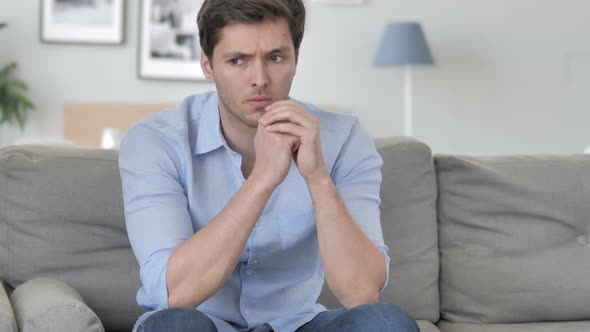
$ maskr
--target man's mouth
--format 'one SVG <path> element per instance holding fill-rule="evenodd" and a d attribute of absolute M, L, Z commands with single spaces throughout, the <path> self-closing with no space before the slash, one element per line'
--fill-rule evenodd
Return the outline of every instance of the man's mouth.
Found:
<path fill-rule="evenodd" d="M 250 99 L 249 99 L 245 102 L 247 103 L 253 107 L 257 109 L 263 109 L 271 104 L 272 104 L 272 99 L 268 97 L 255 97 Z"/>

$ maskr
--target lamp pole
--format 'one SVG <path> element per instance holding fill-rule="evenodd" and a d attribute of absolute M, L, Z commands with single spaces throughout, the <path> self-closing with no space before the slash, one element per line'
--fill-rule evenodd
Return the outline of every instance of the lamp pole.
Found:
<path fill-rule="evenodd" d="M 434 65 L 434 61 L 422 30 L 421 25 L 417 22 L 392 22 L 387 25 L 381 41 L 375 61 L 376 66 L 404 66 L 404 134 L 407 136 L 413 136 L 413 103 L 412 76 L 411 67 L 414 65 Z"/>
<path fill-rule="evenodd" d="M 413 105 L 412 94 L 413 94 L 412 87 L 412 77 L 411 68 L 410 64 L 405 66 L 404 102 L 404 132 L 406 136 L 413 136 L 413 118 L 412 109 Z"/>

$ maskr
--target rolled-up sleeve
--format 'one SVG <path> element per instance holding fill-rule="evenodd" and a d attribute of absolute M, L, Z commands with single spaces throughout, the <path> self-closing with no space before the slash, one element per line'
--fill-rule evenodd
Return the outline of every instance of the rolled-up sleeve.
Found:
<path fill-rule="evenodd" d="M 384 255 L 384 262 L 386 266 L 386 278 L 380 292 L 387 286 L 389 279 L 389 268 L 390 260 L 387 247 L 384 243 L 380 219 L 380 195 L 382 158 L 378 153 L 372 140 L 356 120 L 351 128 L 350 133 L 337 158 L 332 172 L 332 176 L 336 186 L 351 215 L 359 227 Z"/>
<path fill-rule="evenodd" d="M 134 253 L 140 266 L 140 278 L 143 287 L 138 294 L 139 305 L 154 309 L 168 308 L 168 296 L 166 278 L 166 270 L 168 259 L 174 248 L 190 237 L 194 233 L 187 205 L 187 200 L 181 179 L 183 167 L 180 156 L 181 151 L 175 149 L 174 140 L 166 137 L 164 133 L 155 128 L 138 125 L 129 130 L 120 147 L 119 165 L 122 184 L 127 232 Z"/>

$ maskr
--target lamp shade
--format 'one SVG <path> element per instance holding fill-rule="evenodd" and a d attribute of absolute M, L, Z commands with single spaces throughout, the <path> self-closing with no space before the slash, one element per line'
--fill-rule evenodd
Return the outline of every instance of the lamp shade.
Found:
<path fill-rule="evenodd" d="M 434 62 L 423 32 L 419 23 L 409 22 L 395 22 L 387 25 L 375 61 L 375 66 L 393 66 L 416 65 L 433 65 Z"/>

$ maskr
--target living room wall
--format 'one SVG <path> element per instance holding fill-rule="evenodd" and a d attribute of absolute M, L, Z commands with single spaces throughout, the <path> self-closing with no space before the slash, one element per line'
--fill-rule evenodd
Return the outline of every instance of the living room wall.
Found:
<path fill-rule="evenodd" d="M 398 68 L 373 68 L 372 62 L 385 25 L 390 20 L 419 20 L 424 28 L 436 62 L 436 67 L 415 68 L 414 73 L 414 135 L 432 147 L 434 152 L 472 154 L 545 153 L 580 153 L 590 144 L 590 42 L 587 33 L 590 29 L 590 2 L 583 0 L 563 2 L 547 0 L 495 1 L 445 0 L 402 1 L 398 0 L 368 0 L 364 6 L 335 6 L 308 2 L 308 24 L 292 94 L 295 98 L 319 104 L 333 104 L 342 112 L 356 114 L 373 137 L 401 135 L 403 131 L 403 70 Z M 0 1 L 0 20 L 10 25 L 0 33 L 0 65 L 16 58 L 20 65 L 19 76 L 30 84 L 30 96 L 37 106 L 24 132 L 18 137 L 59 138 L 62 132 L 62 105 L 67 102 L 143 103 L 175 103 L 188 95 L 210 90 L 214 87 L 204 82 L 187 82 L 139 80 L 136 75 L 138 35 L 139 0 L 130 0 L 127 4 L 125 43 L 121 46 L 97 46 L 46 44 L 39 41 L 39 1 Z"/>

